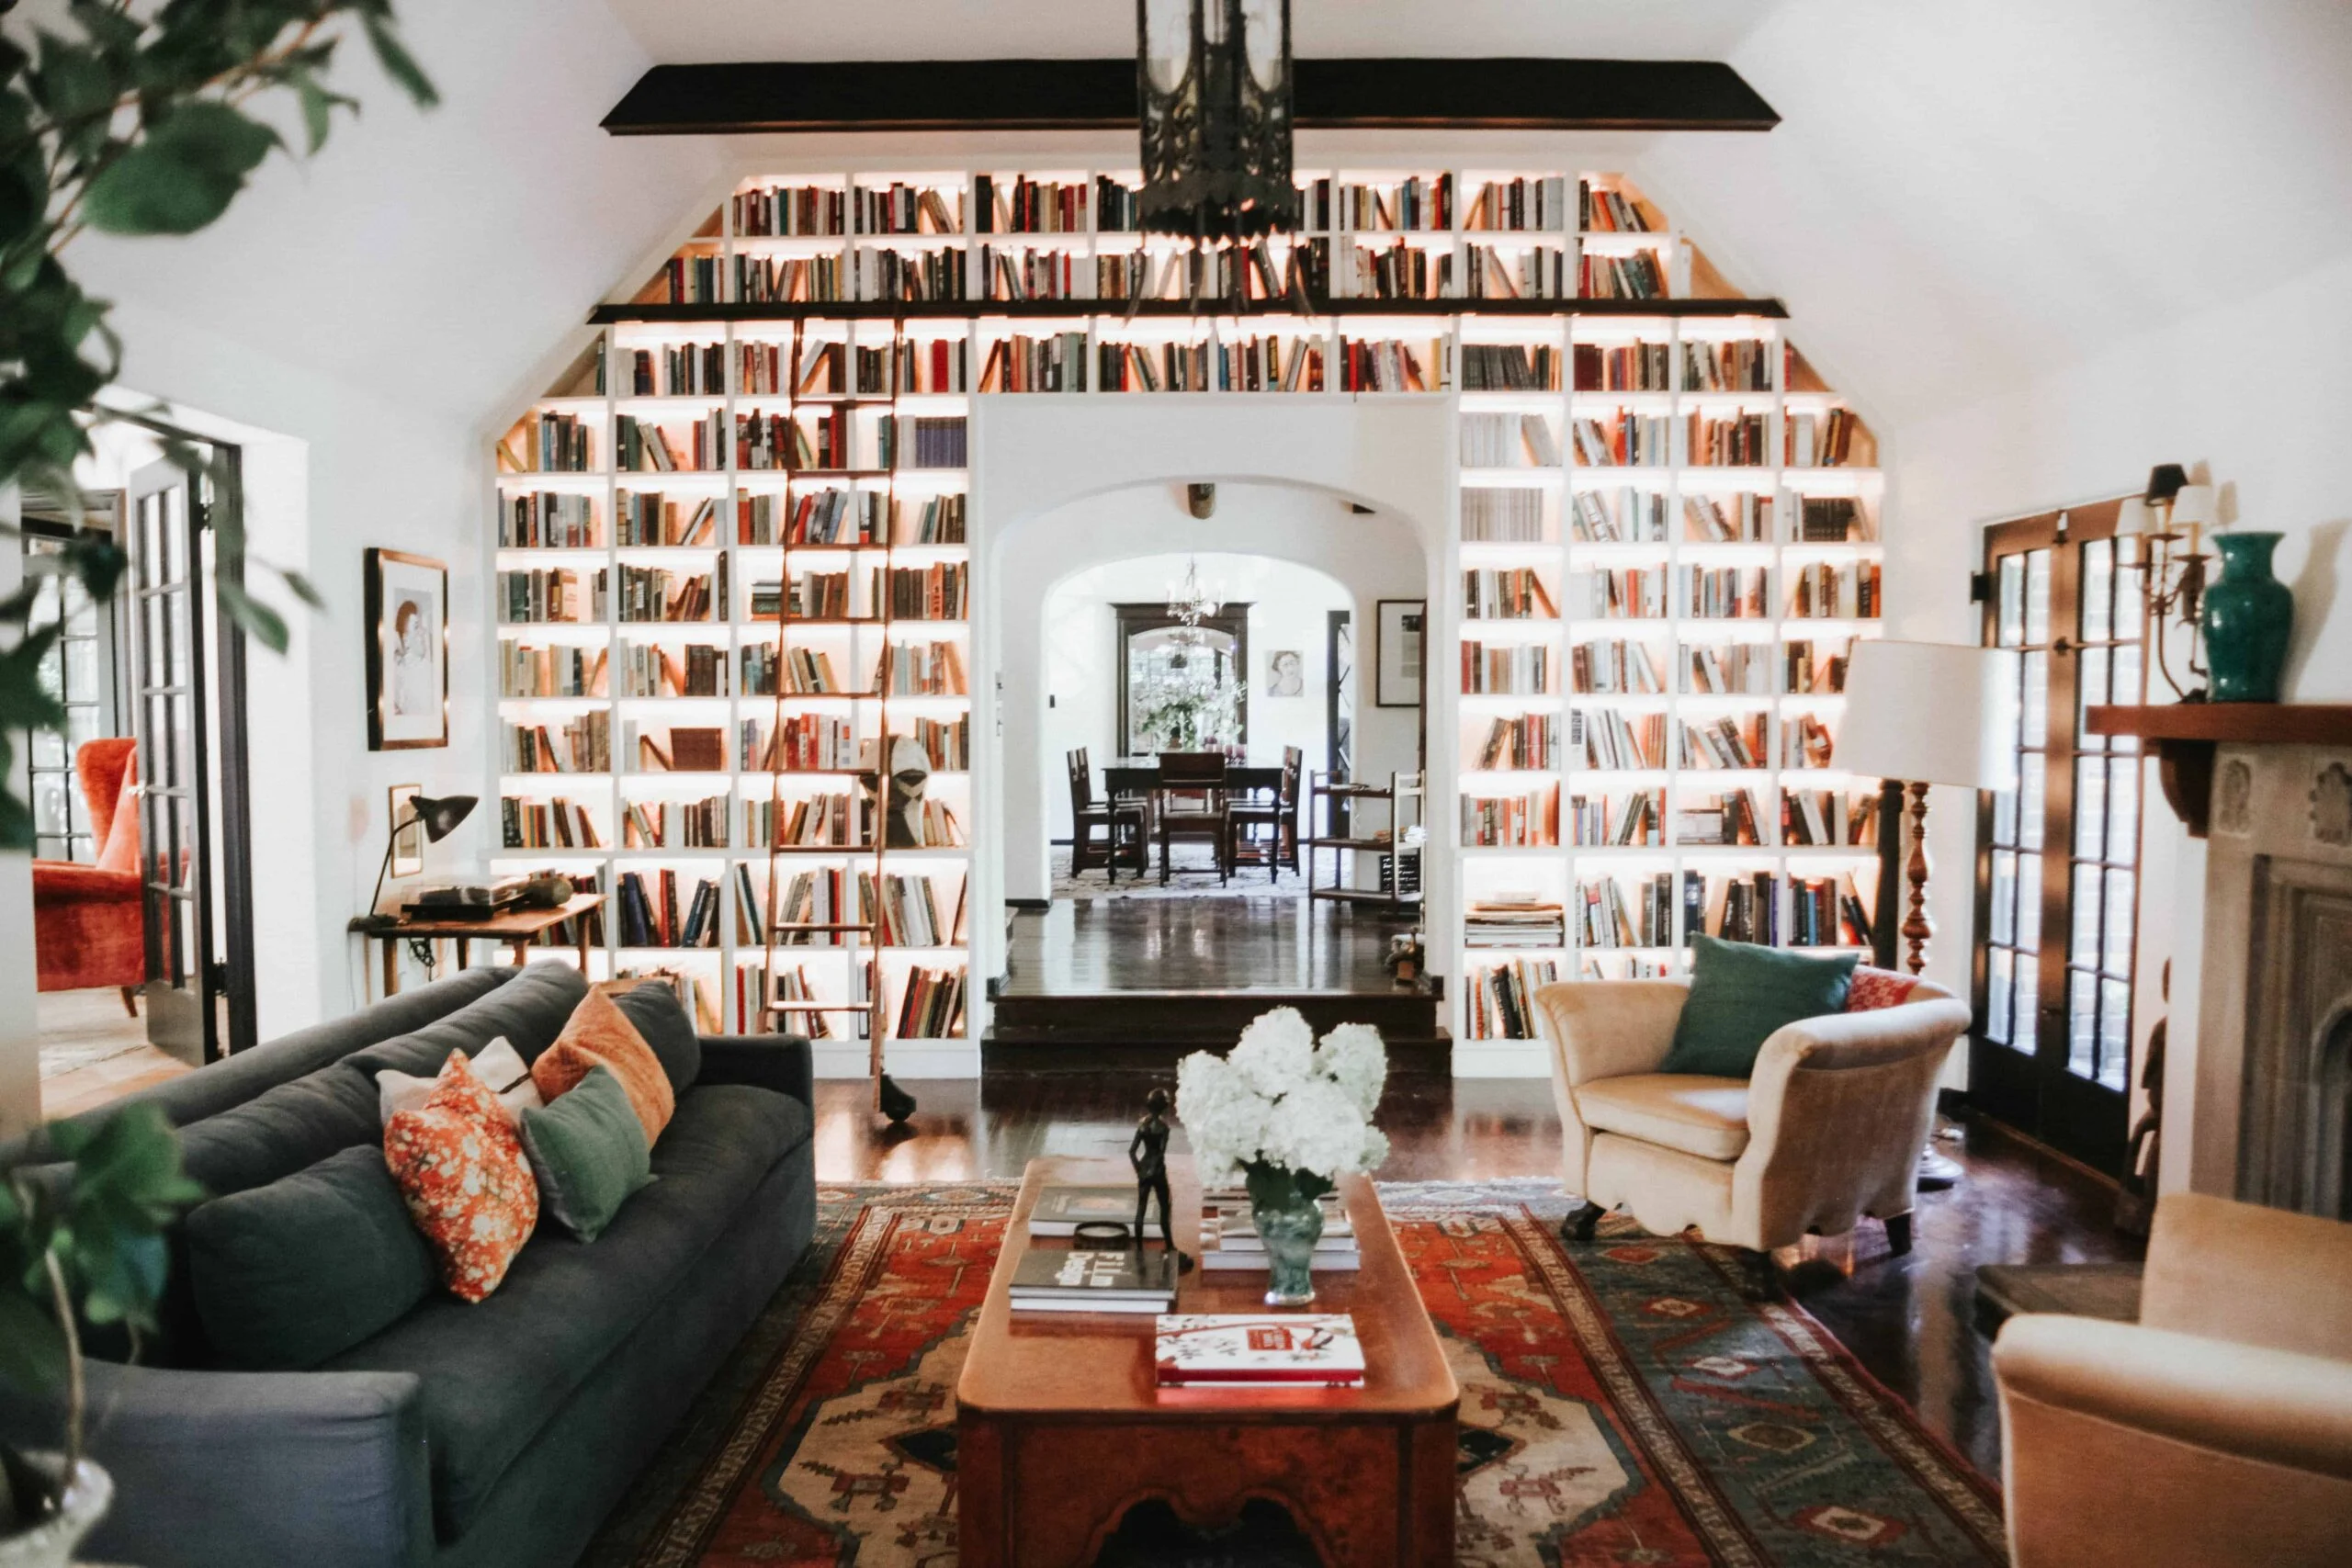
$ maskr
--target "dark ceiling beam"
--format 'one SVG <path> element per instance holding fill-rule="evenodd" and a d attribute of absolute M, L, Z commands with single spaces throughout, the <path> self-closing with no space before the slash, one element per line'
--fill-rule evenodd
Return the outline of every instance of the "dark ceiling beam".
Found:
<path fill-rule="evenodd" d="M 1133 130 L 1136 123 L 1136 64 L 1123 59 L 892 62 L 776 62 L 656 66 L 646 73 L 601 123 L 616 135 L 908 131 Z M 1780 117 L 1734 69 L 1721 62 L 1514 58 L 1300 60 L 1295 62 L 1297 123 L 1315 130 L 1630 130 L 1769 131 Z"/>

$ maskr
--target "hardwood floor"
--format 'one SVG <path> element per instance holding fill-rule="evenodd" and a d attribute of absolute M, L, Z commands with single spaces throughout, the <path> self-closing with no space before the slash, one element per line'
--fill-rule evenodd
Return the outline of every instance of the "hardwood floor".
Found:
<path fill-rule="evenodd" d="M 2142 1247 L 2111 1230 L 2112 1188 L 1989 1125 L 1970 1126 L 1940 1145 L 1965 1167 L 1967 1178 L 1951 1191 L 1920 1194 L 1913 1253 L 1892 1258 L 1875 1224 L 1844 1239 L 1815 1240 L 1778 1255 L 1783 1286 L 1937 1431 L 1988 1475 L 1999 1473 L 1999 1425 L 1986 1340 L 1973 1325 L 1973 1269 L 1986 1262 L 2136 1260 Z M 910 1082 L 922 1107 L 907 1128 L 885 1131 L 868 1111 L 870 1090 L 863 1081 L 818 1084 L 817 1165 L 820 1180 L 938 1181 L 1017 1179 L 1027 1160 L 1043 1154 L 1114 1156 L 1124 1152 L 1153 1074 L 993 1074 L 989 1079 Z M 1395 1151 L 1379 1176 L 1386 1180 L 1555 1179 L 1559 1129 L 1545 1081 L 1460 1079 L 1416 1075 L 1394 1077 L 1379 1117 Z"/>
<path fill-rule="evenodd" d="M 1383 963 L 1389 937 L 1410 926 L 1297 898 L 1203 897 L 1187 899 L 1056 901 L 1046 910 L 1020 910 L 1012 921 L 1004 997 L 1057 996 L 1110 991 L 1361 990 L 1386 992 L 1392 985 Z"/>
<path fill-rule="evenodd" d="M 110 987 L 40 994 L 36 1004 L 41 1058 L 41 1115 L 50 1120 L 74 1115 L 189 1070 L 187 1065 L 146 1042 L 146 1020 L 127 1012 L 117 989 Z"/>

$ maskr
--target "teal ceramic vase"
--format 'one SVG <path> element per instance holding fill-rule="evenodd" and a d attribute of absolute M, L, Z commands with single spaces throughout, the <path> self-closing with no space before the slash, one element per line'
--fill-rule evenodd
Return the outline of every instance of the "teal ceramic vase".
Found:
<path fill-rule="evenodd" d="M 2220 578 L 2204 592 L 2201 612 L 2201 627 L 2211 682 L 2210 699 L 2216 702 L 2276 702 L 2291 632 L 2294 608 L 2291 592 L 2272 574 L 2272 554 L 2282 535 L 2271 531 L 2217 534 L 2213 540 L 2223 562 Z"/>
<path fill-rule="evenodd" d="M 1311 1271 L 1315 1250 L 1324 1227 L 1323 1212 L 1313 1192 L 1329 1187 L 1309 1175 L 1304 1191 L 1296 1175 L 1282 1168 L 1259 1166 L 1248 1169 L 1248 1185 L 1253 1223 L 1264 1248 L 1269 1265 L 1269 1288 L 1263 1299 L 1268 1306 L 1303 1306 L 1316 1300 Z"/>

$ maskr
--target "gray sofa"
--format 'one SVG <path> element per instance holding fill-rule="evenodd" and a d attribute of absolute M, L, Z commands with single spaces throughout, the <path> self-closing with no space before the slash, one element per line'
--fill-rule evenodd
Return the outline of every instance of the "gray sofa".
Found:
<path fill-rule="evenodd" d="M 810 1059 L 804 1039 L 698 1037 L 667 989 L 645 986 L 622 999 L 678 1089 L 676 1114 L 652 1149 L 653 1183 L 633 1196 L 604 1235 L 583 1246 L 544 1222 L 493 1295 L 472 1306 L 437 1291 L 390 1326 L 307 1371 L 227 1371 L 209 1343 L 182 1266 L 174 1268 L 160 1338 L 135 1364 L 94 1366 L 95 1457 L 113 1473 L 118 1501 L 85 1553 L 149 1568 L 233 1564 L 368 1568 L 570 1564 L 809 1244 L 815 1221 Z M 178 1125 L 187 1169 L 215 1197 L 273 1183 L 354 1145 L 379 1139 L 376 1070 L 433 1073 L 453 1047 L 473 1052 L 503 1034 L 530 1061 L 549 1045 L 585 988 L 575 971 L 552 964 L 469 972 L 250 1051 L 141 1094 Z M 54 1440 L 51 1411 L 0 1388 L 0 1430 L 16 1441 Z M 43 1158 L 38 1137 L 0 1152 L 0 1165 Z"/>

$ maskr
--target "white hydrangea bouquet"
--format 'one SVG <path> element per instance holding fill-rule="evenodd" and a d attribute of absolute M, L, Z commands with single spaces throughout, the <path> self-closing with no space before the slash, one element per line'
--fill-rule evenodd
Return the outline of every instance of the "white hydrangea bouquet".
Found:
<path fill-rule="evenodd" d="M 1343 1173 L 1371 1172 L 1385 1160 L 1389 1143 L 1371 1122 L 1388 1076 L 1385 1046 L 1376 1029 L 1365 1024 L 1340 1024 L 1317 1041 L 1302 1013 L 1283 1007 L 1251 1021 L 1228 1056 L 1198 1051 L 1179 1063 L 1177 1113 L 1188 1134 L 1204 1187 L 1245 1183 L 1274 1279 L 1269 1303 L 1295 1305 L 1314 1299 L 1306 1270 L 1323 1223 L 1318 1201 Z"/>

